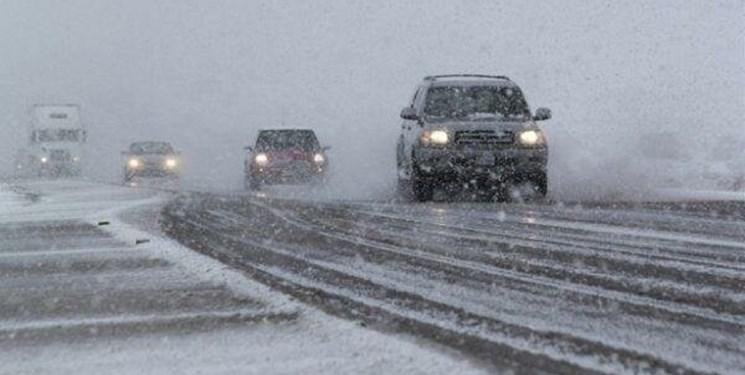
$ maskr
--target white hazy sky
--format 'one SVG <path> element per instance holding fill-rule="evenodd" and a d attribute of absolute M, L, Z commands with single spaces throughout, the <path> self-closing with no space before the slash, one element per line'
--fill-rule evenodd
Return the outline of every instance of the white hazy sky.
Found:
<path fill-rule="evenodd" d="M 588 191 L 625 183 L 613 169 L 630 154 L 628 147 L 642 133 L 660 128 L 675 132 L 702 149 L 721 134 L 745 136 L 745 1 L 519 1 L 325 1 L 65 0 L 0 0 L 0 160 L 7 160 L 25 139 L 28 106 L 40 102 L 81 103 L 90 135 L 93 160 L 88 172 L 96 178 L 114 179 L 118 177 L 120 152 L 129 141 L 153 138 L 171 140 L 186 154 L 188 181 L 216 188 L 237 188 L 241 177 L 242 146 L 250 143 L 257 129 L 281 125 L 317 128 L 323 142 L 334 146 L 335 185 L 350 196 L 378 193 L 393 186 L 395 142 L 399 128 L 397 116 L 418 80 L 426 74 L 465 72 L 507 74 L 522 86 L 533 107 L 550 106 L 556 117 L 544 125 L 552 143 L 551 172 L 555 191 L 575 191 L 579 183 Z"/>

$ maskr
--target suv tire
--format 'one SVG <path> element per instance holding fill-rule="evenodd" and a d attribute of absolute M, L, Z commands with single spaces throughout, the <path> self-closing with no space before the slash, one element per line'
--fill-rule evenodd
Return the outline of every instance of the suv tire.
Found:
<path fill-rule="evenodd" d="M 415 200 L 421 202 L 425 202 L 433 200 L 434 192 L 434 188 L 431 179 L 428 179 L 421 176 L 416 165 L 413 166 L 413 172 L 411 178 L 411 185 Z"/>
<path fill-rule="evenodd" d="M 542 198 L 546 198 L 548 191 L 548 181 L 547 177 L 545 173 L 541 173 L 532 178 L 532 183 L 535 185 L 536 191 L 540 196 Z"/>
<path fill-rule="evenodd" d="M 256 178 L 246 177 L 244 180 L 244 186 L 246 190 L 251 191 L 258 191 L 261 189 L 261 185 L 260 181 Z"/>

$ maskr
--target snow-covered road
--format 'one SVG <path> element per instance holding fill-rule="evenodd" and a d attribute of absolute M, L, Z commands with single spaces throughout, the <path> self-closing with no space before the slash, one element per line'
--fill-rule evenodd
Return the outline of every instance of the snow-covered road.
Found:
<path fill-rule="evenodd" d="M 483 360 L 521 372 L 578 373 L 745 373 L 745 227 L 742 203 L 725 206 L 727 215 L 714 216 L 710 205 L 702 211 L 683 205 L 659 208 L 654 206 L 584 207 L 517 205 L 364 203 L 314 202 L 255 196 L 219 196 L 194 193 L 175 201 L 166 211 L 165 229 L 184 243 L 235 267 L 248 270 L 259 280 L 344 317 L 368 321 L 379 326 L 397 327 L 454 347 Z"/>
<path fill-rule="evenodd" d="M 297 302 L 252 280 L 218 262 L 183 247 L 159 234 L 159 211 L 171 194 L 82 182 L 60 181 L 17 184 L 0 188 L 0 374 L 119 374 L 197 374 L 218 374 L 362 373 L 377 374 L 484 373 L 483 366 L 441 347 L 406 336 L 369 330 L 354 322 L 339 319 Z"/>

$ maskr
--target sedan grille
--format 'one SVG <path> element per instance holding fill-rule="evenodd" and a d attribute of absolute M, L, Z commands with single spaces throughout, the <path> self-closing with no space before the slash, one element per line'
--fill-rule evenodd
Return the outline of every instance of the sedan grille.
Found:
<path fill-rule="evenodd" d="M 56 161 L 67 162 L 72 160 L 72 157 L 69 151 L 65 150 L 50 150 L 49 155 L 50 159 Z"/>
<path fill-rule="evenodd" d="M 466 145 L 471 144 L 507 144 L 512 143 L 514 137 L 512 133 L 508 132 L 489 130 L 471 130 L 467 131 L 459 131 L 455 132 L 454 141 L 457 144 L 462 144 Z"/>

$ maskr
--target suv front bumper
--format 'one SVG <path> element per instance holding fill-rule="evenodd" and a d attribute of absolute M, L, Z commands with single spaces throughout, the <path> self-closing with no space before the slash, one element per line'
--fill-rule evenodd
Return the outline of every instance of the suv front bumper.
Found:
<path fill-rule="evenodd" d="M 439 180 L 467 180 L 478 178 L 503 181 L 508 180 L 527 180 L 541 178 L 545 178 L 548 155 L 547 147 L 536 148 L 467 149 L 441 148 L 419 146 L 414 148 L 414 155 L 417 171 L 421 176 L 435 178 Z"/>

